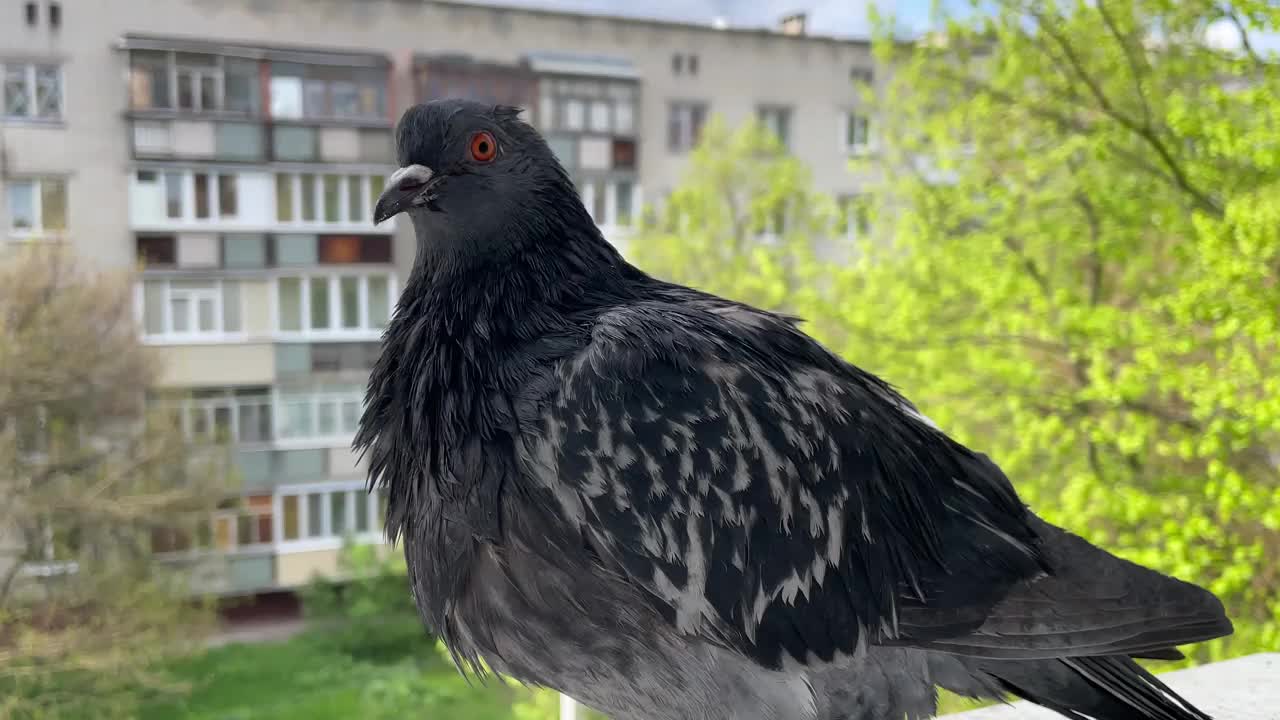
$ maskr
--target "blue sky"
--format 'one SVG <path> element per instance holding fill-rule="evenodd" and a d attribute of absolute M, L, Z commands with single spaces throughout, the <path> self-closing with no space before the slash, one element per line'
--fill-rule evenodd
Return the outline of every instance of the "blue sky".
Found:
<path fill-rule="evenodd" d="M 897 25 L 904 34 L 915 34 L 929 27 L 931 0 L 646 0 L 642 3 L 626 2 L 622 0 L 469 0 L 476 2 L 651 18 L 709 24 L 719 16 L 735 27 L 774 27 L 782 16 L 802 10 L 808 14 L 809 32 L 814 34 L 853 37 L 869 37 L 868 8 L 874 3 L 882 14 L 897 17 Z M 1219 47 L 1239 47 L 1238 32 L 1224 20 L 1209 29 L 1208 40 Z M 1261 51 L 1280 51 L 1280 35 L 1251 34 L 1254 44 Z M 943 0 L 944 7 L 962 12 L 969 6 L 967 0 Z"/>
<path fill-rule="evenodd" d="M 642 3 L 626 2 L 619 0 L 496 0 L 495 5 L 524 6 L 641 17 L 710 24 L 717 17 L 724 17 L 732 27 L 773 27 L 782 16 L 799 11 L 807 12 L 809 32 L 813 34 L 864 37 L 869 34 L 868 7 L 874 2 L 883 14 L 894 14 L 904 29 L 917 30 L 926 27 L 930 8 L 930 0 L 646 0 Z"/>

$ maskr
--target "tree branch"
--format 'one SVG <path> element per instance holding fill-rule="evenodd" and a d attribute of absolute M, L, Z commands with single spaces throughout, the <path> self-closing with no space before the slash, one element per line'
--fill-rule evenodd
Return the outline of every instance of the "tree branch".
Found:
<path fill-rule="evenodd" d="M 1103 277 L 1103 265 L 1100 253 L 1101 239 L 1101 224 L 1095 207 L 1090 199 L 1084 194 L 1078 191 L 1073 197 L 1085 216 L 1089 231 L 1091 246 L 1089 264 L 1089 301 L 1091 306 L 1096 306 L 1101 301 Z"/>
<path fill-rule="evenodd" d="M 1137 97 L 1141 105 L 1144 117 L 1143 126 L 1149 128 L 1153 127 L 1152 113 L 1142 80 L 1144 73 L 1140 71 L 1140 62 L 1128 39 L 1118 26 L 1106 6 L 1106 0 L 1097 0 L 1096 5 L 1102 19 L 1117 43 L 1121 47 L 1129 67 Z"/>
<path fill-rule="evenodd" d="M 1067 39 L 1055 29 L 1054 21 L 1040 13 L 1034 13 L 1043 33 L 1053 40 L 1065 56 L 1072 72 L 1088 89 L 1102 112 L 1139 137 L 1157 153 L 1172 176 L 1176 185 L 1193 198 L 1202 209 L 1217 217 L 1222 217 L 1223 209 L 1218 202 L 1192 184 L 1185 171 L 1152 128 L 1139 123 L 1118 109 L 1095 79 L 1085 68 L 1081 59 Z"/>
<path fill-rule="evenodd" d="M 1012 237 L 1004 236 L 1000 239 L 1006 248 L 1021 259 L 1024 268 L 1040 288 L 1045 297 L 1051 297 L 1052 293 L 1050 282 L 1033 258 L 1025 254 L 1023 249 Z"/>

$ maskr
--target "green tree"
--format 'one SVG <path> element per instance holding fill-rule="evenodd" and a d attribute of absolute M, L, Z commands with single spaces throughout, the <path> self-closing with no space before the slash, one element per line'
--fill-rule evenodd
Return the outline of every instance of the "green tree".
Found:
<path fill-rule="evenodd" d="M 892 381 L 952 435 L 996 458 L 1037 513 L 1137 561 L 1205 584 L 1224 599 L 1239 628 L 1236 637 L 1196 650 L 1198 660 L 1280 646 L 1280 542 L 1280 80 L 1274 58 L 1257 53 L 1249 33 L 1280 30 L 1280 12 L 1273 3 L 1090 0 L 1067 3 L 1000 1 L 908 47 L 882 33 L 875 50 L 890 76 L 876 98 L 879 182 L 872 211 L 873 232 L 846 263 L 815 262 L 811 236 L 767 249 L 733 247 L 731 259 L 701 262 L 727 209 L 684 203 L 685 233 L 656 233 L 660 255 L 643 235 L 634 242 L 639 263 L 656 273 L 806 318 L 811 331 L 847 359 Z M 676 199 L 715 197 L 703 148 Z M 1222 50 L 1204 41 L 1208 30 L 1245 32 L 1239 50 Z M 761 177 L 749 152 L 727 158 L 713 151 L 717 164 L 746 163 L 735 177 Z M 782 282 L 774 267 L 791 267 L 801 283 Z"/>
<path fill-rule="evenodd" d="M 632 248 L 632 259 L 651 272 L 734 297 L 750 299 L 771 310 L 795 303 L 794 294 L 816 286 L 817 259 L 839 251 L 839 245 L 828 241 L 837 220 L 836 206 L 830 197 L 814 191 L 808 167 L 787 152 L 771 132 L 755 121 L 733 131 L 718 117 L 713 117 L 704 129 L 698 146 L 692 153 L 683 183 L 672 192 L 659 215 L 648 215 Z"/>
<path fill-rule="evenodd" d="M 7 257 L 0 267 L 0 717 L 129 717 L 140 692 L 173 685 L 151 671 L 152 662 L 188 648 L 211 616 L 205 607 L 182 600 L 182 586 L 152 561 L 152 530 L 170 532 L 175 519 L 208 514 L 228 478 L 217 470 L 217 453 L 195 453 L 171 422 L 150 415 L 144 400 L 158 373 L 154 358 L 137 342 L 130 278 L 85 272 L 63 251 L 37 249 Z"/>

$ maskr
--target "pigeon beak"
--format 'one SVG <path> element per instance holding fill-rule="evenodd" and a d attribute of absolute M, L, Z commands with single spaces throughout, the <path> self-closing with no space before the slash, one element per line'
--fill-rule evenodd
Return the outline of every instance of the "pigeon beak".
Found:
<path fill-rule="evenodd" d="M 410 208 L 427 204 L 433 197 L 433 191 L 438 181 L 432 169 L 417 164 L 399 168 L 389 179 L 375 206 L 373 220 L 376 225 Z"/>

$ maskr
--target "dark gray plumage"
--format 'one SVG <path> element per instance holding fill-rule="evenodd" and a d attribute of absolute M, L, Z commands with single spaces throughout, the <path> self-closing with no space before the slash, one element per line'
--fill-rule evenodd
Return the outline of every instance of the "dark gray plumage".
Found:
<path fill-rule="evenodd" d="M 569 180 L 540 137 L 509 109 L 448 100 L 409 109 L 396 129 L 400 167 L 377 206 L 378 221 L 407 210 L 415 226 L 419 251 L 372 376 L 356 446 L 368 455 L 371 481 L 388 489 L 387 532 L 404 543 L 413 591 L 425 621 L 465 668 L 489 667 L 523 680 L 556 688 L 621 720 L 768 718 L 818 720 L 931 717 L 937 686 L 980 698 L 1017 694 L 1073 718 L 1189 720 L 1205 716 L 1171 693 L 1130 658 L 1178 656 L 1173 647 L 1230 633 L 1220 602 L 1204 590 L 1113 557 L 1030 514 L 995 464 L 946 437 L 885 383 L 837 358 L 800 331 L 793 320 L 651 278 L 625 262 L 600 236 Z"/>

